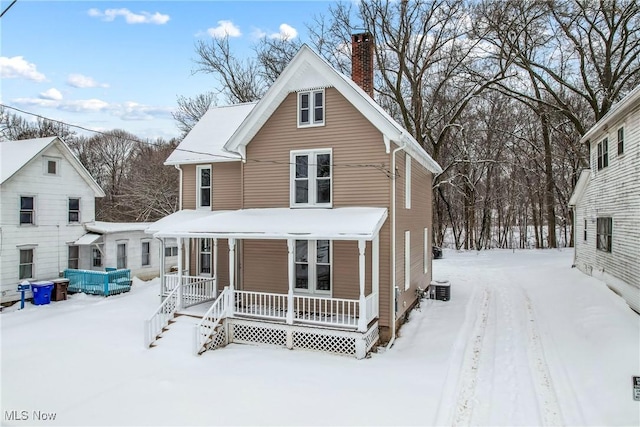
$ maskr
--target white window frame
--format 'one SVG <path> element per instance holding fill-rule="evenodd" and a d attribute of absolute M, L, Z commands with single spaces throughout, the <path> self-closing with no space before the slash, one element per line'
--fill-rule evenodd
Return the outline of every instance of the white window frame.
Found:
<path fill-rule="evenodd" d="M 177 245 L 167 245 L 166 247 L 165 245 L 164 256 L 165 258 L 178 256 L 177 255 L 178 253 L 178 249 Z M 168 255 L 167 253 L 168 251 Z"/>
<path fill-rule="evenodd" d="M 36 276 L 36 247 L 31 245 L 27 246 L 18 247 L 18 277 L 20 281 L 27 280 L 33 280 Z M 31 264 L 31 277 L 19 277 L 21 276 L 20 272 L 20 268 L 24 265 L 28 265 Z M 31 251 L 31 257 L 32 255 L 31 263 L 21 263 L 21 251 Z"/>
<path fill-rule="evenodd" d="M 36 225 L 37 200 L 37 197 L 34 195 L 20 195 L 18 200 L 19 204 L 19 213 L 18 224 L 21 226 L 32 226 Z M 22 212 L 30 212 L 26 209 L 22 210 L 22 198 L 30 198 L 33 200 L 32 205 L 32 209 L 30 210 L 31 214 L 31 222 L 27 222 L 23 223 L 21 219 Z"/>
<path fill-rule="evenodd" d="M 428 247 L 429 249 L 428 233 L 428 228 L 424 227 L 424 253 L 423 257 L 424 257 L 423 261 L 424 263 L 423 270 L 425 274 L 428 273 L 429 259 L 429 254 Z"/>
<path fill-rule="evenodd" d="M 326 149 L 304 150 L 292 150 L 290 153 L 290 207 L 308 207 L 331 208 L 333 203 L 333 157 L 332 148 L 324 148 Z M 318 180 L 317 173 L 317 155 L 329 154 L 329 177 L 330 185 L 329 189 L 330 193 L 330 202 L 326 203 L 317 203 L 317 184 Z M 296 203 L 296 175 L 296 156 L 308 156 L 307 171 L 308 188 L 307 186 L 308 198 L 306 203 Z"/>
<path fill-rule="evenodd" d="M 126 241 L 116 241 L 116 268 L 119 269 L 126 269 L 128 265 L 128 242 Z M 119 250 L 120 246 L 124 246 L 124 264 L 125 265 L 121 266 L 120 262 Z"/>
<path fill-rule="evenodd" d="M 151 240 L 149 239 L 142 239 L 141 242 L 141 267 L 151 267 L 152 263 L 151 262 Z M 145 247 L 145 243 L 147 246 L 148 252 L 145 253 L 144 249 Z M 145 265 L 145 254 L 147 258 L 147 262 Z"/>
<path fill-rule="evenodd" d="M 613 222 L 613 216 L 603 216 L 597 217 L 596 228 L 596 250 L 607 253 L 612 253 Z"/>
<path fill-rule="evenodd" d="M 411 156 L 407 153 L 405 153 L 405 209 L 411 209 L 411 199 L 412 195 L 411 188 L 411 182 L 412 178 L 411 173 Z"/>
<path fill-rule="evenodd" d="M 198 165 L 196 168 L 196 209 L 205 210 L 212 210 L 213 200 L 212 181 L 213 183 L 212 169 L 211 165 Z M 209 188 L 209 206 L 202 206 L 201 194 L 201 190 L 206 189 L 204 188 Z M 209 187 L 202 186 L 201 177 L 201 172 L 204 170 L 209 170 Z"/>
<path fill-rule="evenodd" d="M 620 125 L 622 126 L 619 126 L 616 133 L 617 137 L 617 155 L 619 156 L 623 156 L 624 154 L 624 139 L 625 129 L 624 125 Z"/>
<path fill-rule="evenodd" d="M 80 247 L 76 245 L 68 245 L 68 251 L 67 268 L 72 269 L 79 269 L 80 265 L 79 263 L 80 257 Z M 71 253 L 73 247 L 77 252 L 77 257 L 72 258 Z M 76 267 L 71 267 L 71 261 L 75 259 L 75 263 Z"/>
<path fill-rule="evenodd" d="M 67 220 L 69 224 L 80 224 L 81 222 L 81 198 L 79 197 L 70 197 L 69 196 L 67 205 L 68 207 L 68 211 Z M 78 200 L 78 209 L 76 210 L 72 210 L 70 206 L 71 200 Z M 76 221 L 72 221 L 70 218 L 72 212 L 78 213 L 77 214 L 78 219 Z"/>
<path fill-rule="evenodd" d="M 49 176 L 60 176 L 60 159 L 55 157 L 43 156 L 43 174 Z M 49 169 L 49 163 L 51 162 L 55 163 L 55 172 L 50 174 Z"/>
<path fill-rule="evenodd" d="M 596 161 L 597 170 L 599 171 L 608 167 L 609 163 L 609 154 L 608 141 L 608 137 L 605 137 L 597 144 Z"/>
<path fill-rule="evenodd" d="M 297 124 L 298 128 L 325 126 L 326 106 L 326 98 L 324 88 L 319 90 L 311 90 L 298 92 L 297 97 L 297 107 L 296 111 L 297 117 Z M 303 109 L 301 100 L 304 95 L 309 96 L 309 103 L 307 108 L 308 112 L 308 121 L 303 123 L 301 115 Z M 322 95 L 322 107 L 317 107 L 315 104 L 315 95 L 319 93 Z M 323 108 L 322 109 L 322 116 L 320 120 L 316 120 L 315 113 L 316 108 Z"/>
<path fill-rule="evenodd" d="M 92 246 L 91 249 L 91 264 L 92 268 L 95 267 L 102 267 L 103 265 L 103 256 L 102 252 L 98 247 Z M 95 261 L 99 261 L 98 265 Z"/>
<path fill-rule="evenodd" d="M 213 239 L 207 238 L 202 238 L 198 240 L 197 253 L 197 267 L 198 275 L 206 277 L 213 277 Z M 202 256 L 208 254 L 209 260 L 209 272 L 202 272 Z M 209 251 L 202 251 L 203 247 L 202 245 L 204 241 L 208 241 L 209 245 L 208 247 Z"/>
<path fill-rule="evenodd" d="M 405 270 L 404 275 L 404 279 L 405 291 L 410 289 L 411 281 L 411 246 L 410 231 L 406 229 L 404 240 L 405 246 L 404 250 L 405 254 L 405 259 L 404 266 Z"/>
<path fill-rule="evenodd" d="M 294 293 L 308 295 L 316 295 L 320 296 L 331 297 L 333 289 L 333 274 L 334 270 L 333 255 L 333 240 L 327 239 L 310 240 L 302 239 L 298 239 L 294 241 L 294 266 L 292 267 L 294 270 L 294 278 L 296 275 L 296 265 L 303 264 L 307 264 L 308 283 L 308 288 L 306 289 L 297 288 L 294 282 Z M 317 241 L 328 240 L 329 242 L 329 263 L 328 263 L 330 272 L 329 277 L 329 291 L 317 289 L 317 264 L 326 265 L 326 263 L 317 263 Z M 297 261 L 297 241 L 307 241 L 307 262 L 301 262 Z"/>

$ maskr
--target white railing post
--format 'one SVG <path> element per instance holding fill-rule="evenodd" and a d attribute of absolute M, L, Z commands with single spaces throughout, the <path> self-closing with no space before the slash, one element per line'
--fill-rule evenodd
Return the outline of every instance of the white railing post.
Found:
<path fill-rule="evenodd" d="M 177 239 L 178 247 L 178 274 L 177 278 L 178 280 L 177 287 L 179 288 L 177 292 L 177 298 L 178 302 L 177 303 L 178 309 L 183 309 L 183 290 L 182 286 L 183 264 L 183 257 L 182 242 L 183 244 L 182 238 L 178 237 Z"/>
<path fill-rule="evenodd" d="M 287 305 L 286 324 L 293 324 L 294 314 L 294 296 L 293 291 L 295 274 L 294 269 L 295 265 L 294 260 L 294 246 L 295 242 L 292 238 L 287 240 L 288 252 L 288 292 Z"/>
<path fill-rule="evenodd" d="M 217 276 L 218 278 L 217 272 L 218 250 L 218 239 L 214 237 L 213 242 L 213 257 L 214 255 L 213 264 L 214 271 L 213 274 L 213 298 L 217 297 L 218 292 L 217 287 Z"/>
<path fill-rule="evenodd" d="M 235 250 L 235 245 L 236 241 L 233 237 L 228 239 L 229 251 L 229 313 L 229 317 L 233 317 L 235 308 Z"/>
<path fill-rule="evenodd" d="M 365 256 L 366 240 L 358 240 L 359 258 L 359 281 L 360 289 L 359 304 L 358 327 L 358 331 L 362 332 L 366 332 L 367 321 L 367 317 L 365 293 Z"/>

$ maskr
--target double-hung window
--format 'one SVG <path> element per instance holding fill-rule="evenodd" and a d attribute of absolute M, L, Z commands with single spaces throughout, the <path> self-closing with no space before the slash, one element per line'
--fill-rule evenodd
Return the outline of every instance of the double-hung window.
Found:
<path fill-rule="evenodd" d="M 606 252 L 612 252 L 612 217 L 598 217 L 597 220 L 597 244 L 596 242 L 597 249 Z"/>
<path fill-rule="evenodd" d="M 141 265 L 144 266 L 149 266 L 151 265 L 150 254 L 150 241 L 144 239 L 141 243 Z"/>
<path fill-rule="evenodd" d="M 197 185 L 197 209 L 211 209 L 211 166 L 197 166 L 196 170 L 197 176 L 196 175 Z"/>
<path fill-rule="evenodd" d="M 177 256 L 178 252 L 178 247 L 176 246 L 169 246 L 165 247 L 165 257 L 168 257 Z"/>
<path fill-rule="evenodd" d="M 598 142 L 597 151 L 597 169 L 600 170 L 606 168 L 608 165 L 608 138 L 604 138 L 599 144 Z"/>
<path fill-rule="evenodd" d="M 19 249 L 19 280 L 28 279 L 34 278 L 34 249 Z"/>
<path fill-rule="evenodd" d="M 79 246 L 68 246 L 68 268 L 71 269 L 78 269 L 79 267 Z"/>
<path fill-rule="evenodd" d="M 76 223 L 80 222 L 80 198 L 68 198 L 68 223 Z"/>
<path fill-rule="evenodd" d="M 118 269 L 123 269 L 127 268 L 127 244 L 125 243 L 118 243 L 117 246 L 117 260 L 116 264 Z"/>
<path fill-rule="evenodd" d="M 298 92 L 298 125 L 299 127 L 324 125 L 324 90 L 317 90 L 315 91 Z"/>
<path fill-rule="evenodd" d="M 200 239 L 199 264 L 199 273 L 207 276 L 212 274 L 212 239 L 208 239 Z"/>
<path fill-rule="evenodd" d="M 331 291 L 331 242 L 328 240 L 295 240 L 295 290 L 299 292 L 330 295 Z"/>
<path fill-rule="evenodd" d="M 102 267 L 102 252 L 97 248 L 92 248 L 92 266 L 95 267 Z"/>
<path fill-rule="evenodd" d="M 35 224 L 35 198 L 31 196 L 20 196 L 20 224 Z"/>
<path fill-rule="evenodd" d="M 618 155 L 622 155 L 624 152 L 624 128 L 620 127 L 617 132 L 617 141 Z"/>
<path fill-rule="evenodd" d="M 331 207 L 332 203 L 332 153 L 331 149 L 322 149 L 324 150 L 302 151 L 295 151 L 291 152 L 291 193 L 290 202 L 292 207 Z"/>

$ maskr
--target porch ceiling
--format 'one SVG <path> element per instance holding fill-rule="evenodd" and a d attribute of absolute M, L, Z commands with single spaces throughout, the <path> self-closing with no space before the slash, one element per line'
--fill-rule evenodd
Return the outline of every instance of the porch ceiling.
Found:
<path fill-rule="evenodd" d="M 379 232 L 387 217 L 387 209 L 371 207 L 346 207 L 330 209 L 302 209 L 280 208 L 244 209 L 233 211 L 212 211 L 200 216 L 193 216 L 189 220 L 189 214 L 177 212 L 153 224 L 146 232 L 154 232 L 155 237 L 229 238 L 246 239 L 288 239 L 295 238 L 309 240 L 327 239 L 332 240 L 372 240 Z"/>

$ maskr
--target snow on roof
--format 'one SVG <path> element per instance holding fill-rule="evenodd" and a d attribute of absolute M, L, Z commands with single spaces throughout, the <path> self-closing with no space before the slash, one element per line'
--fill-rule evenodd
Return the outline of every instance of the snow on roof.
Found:
<path fill-rule="evenodd" d="M 73 245 L 90 245 L 92 244 L 102 237 L 102 235 L 100 234 L 90 233 L 86 233 L 75 241 L 74 240 Z"/>
<path fill-rule="evenodd" d="M 158 237 L 206 237 L 260 239 L 281 239 L 298 238 L 302 239 L 363 240 L 372 240 L 379 232 L 387 217 L 387 208 L 359 207 L 346 207 L 330 209 L 302 209 L 280 208 L 244 209 L 233 211 L 211 211 L 206 216 L 188 221 L 181 220 L 180 215 L 176 215 L 172 221 L 168 219 L 162 227 L 153 227 L 160 230 L 153 236 Z"/>
<path fill-rule="evenodd" d="M 123 232 L 136 231 L 143 231 L 147 229 L 153 222 L 107 222 L 98 221 L 94 222 L 85 224 L 85 228 L 89 231 L 104 234 Z"/>
<path fill-rule="evenodd" d="M 175 229 L 182 224 L 186 222 L 220 213 L 225 211 L 195 210 L 184 209 L 166 216 L 163 218 L 150 224 L 145 231 L 147 233 L 152 234 L 165 229 Z"/>
<path fill-rule="evenodd" d="M 590 129 L 586 133 L 581 139 L 581 142 L 586 142 L 592 138 L 602 129 L 606 130 L 606 127 L 621 119 L 624 114 L 633 109 L 640 104 L 640 85 L 638 85 L 628 94 L 621 100 L 613 105 L 609 111 Z"/>
<path fill-rule="evenodd" d="M 5 141 L 0 143 L 0 183 L 3 183 L 12 176 L 24 166 L 32 159 L 49 146 L 58 137 L 41 138 L 11 141 Z"/>
<path fill-rule="evenodd" d="M 571 206 L 576 206 L 577 202 L 581 199 L 584 192 L 589 182 L 590 178 L 590 169 L 583 169 L 578 180 L 568 203 L 568 206 L 573 207 Z"/>
<path fill-rule="evenodd" d="M 212 108 L 207 111 L 167 159 L 164 165 L 186 164 L 241 160 L 237 154 L 227 151 L 223 147 L 257 103 L 253 102 Z"/>

